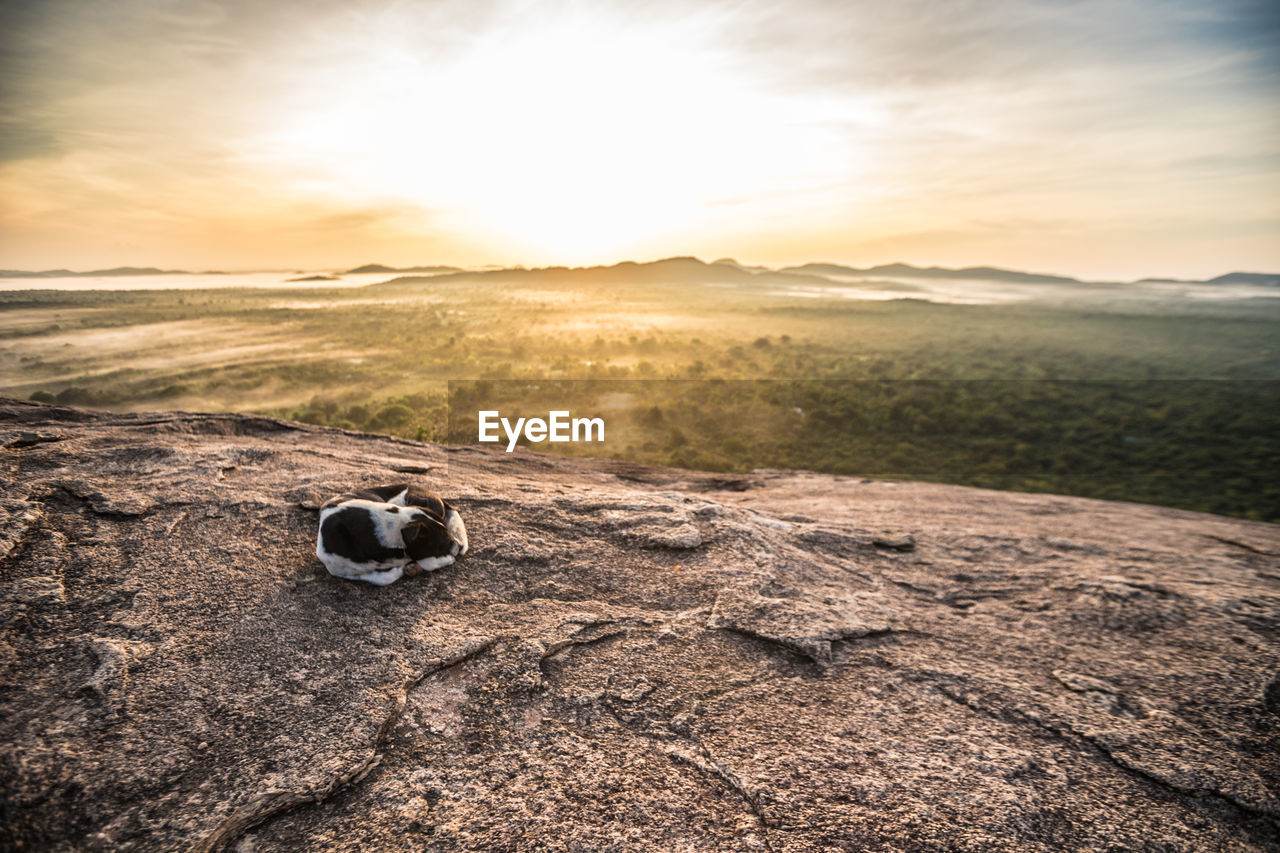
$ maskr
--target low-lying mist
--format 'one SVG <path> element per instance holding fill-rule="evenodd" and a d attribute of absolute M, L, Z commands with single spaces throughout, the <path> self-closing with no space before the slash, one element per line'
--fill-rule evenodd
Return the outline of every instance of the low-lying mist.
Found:
<path fill-rule="evenodd" d="M 700 267 L 663 276 L 541 271 L 403 278 L 371 286 L 125 291 L 13 291 L 0 293 L 0 392 L 18 397 L 117 410 L 168 409 L 256 411 L 315 423 L 430 440 L 465 440 L 456 418 L 474 408 L 474 385 L 449 387 L 449 381 L 647 381 L 612 397 L 620 439 L 605 447 L 540 445 L 538 451 L 600 453 L 640 461 L 725 471 L 796 466 L 841 474 L 893 476 L 1144 501 L 1280 521 L 1280 440 L 1267 425 L 1280 422 L 1280 298 L 1224 290 L 1206 294 L 1190 285 L 1111 285 L 947 281 L 842 282 L 784 273 L 747 277 Z M 600 405 L 605 385 L 565 385 L 562 408 Z M 957 381 L 1004 381 L 1006 391 L 985 393 Z M 1044 393 L 1028 393 L 1026 383 L 1046 381 Z M 1106 392 L 1097 380 L 1124 381 Z M 528 405 L 554 405 L 543 393 Z M 959 439 L 986 433 L 977 445 Z"/>

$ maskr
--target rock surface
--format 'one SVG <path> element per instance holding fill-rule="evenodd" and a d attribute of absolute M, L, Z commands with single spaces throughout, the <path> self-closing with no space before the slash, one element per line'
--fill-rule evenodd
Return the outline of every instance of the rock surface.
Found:
<path fill-rule="evenodd" d="M 238 415 L 110 415 L 0 400 L 0 596 L 4 606 L 0 652 L 0 848 L 164 851 L 419 850 L 743 851 L 1280 850 L 1280 528 L 1150 506 L 777 471 L 735 477 L 436 446 Z M 472 537 L 472 552 L 455 566 L 380 588 L 329 577 L 313 554 L 318 505 L 331 494 L 403 478 L 425 484 L 459 506 Z"/>

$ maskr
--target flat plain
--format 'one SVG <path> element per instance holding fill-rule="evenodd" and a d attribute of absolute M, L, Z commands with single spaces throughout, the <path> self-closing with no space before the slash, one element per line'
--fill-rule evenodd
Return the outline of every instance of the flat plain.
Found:
<path fill-rule="evenodd" d="M 496 407 L 527 414 L 568 407 L 576 414 L 609 414 L 606 445 L 539 445 L 533 449 L 725 472 L 793 468 L 848 475 L 884 476 L 1145 502 L 1280 521 L 1280 344 L 1280 288 L 1172 283 L 1113 284 L 854 279 L 744 269 L 732 264 L 670 258 L 660 262 L 585 269 L 513 270 L 403 277 L 365 286 L 218 287 L 104 291 L 14 290 L 0 292 L 0 394 L 116 411 L 173 410 L 259 412 L 319 424 L 427 440 L 474 442 L 476 410 Z"/>

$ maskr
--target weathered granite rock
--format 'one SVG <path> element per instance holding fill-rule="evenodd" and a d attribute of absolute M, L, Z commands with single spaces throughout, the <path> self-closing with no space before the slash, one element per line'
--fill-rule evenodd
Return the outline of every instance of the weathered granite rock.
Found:
<path fill-rule="evenodd" d="M 1274 526 L 1139 505 L 783 472 L 724 478 L 616 463 L 453 449 L 239 415 L 107 415 L 0 400 L 0 599 L 4 606 L 0 650 L 0 848 L 36 850 L 430 850 L 735 851 L 1280 850 L 1280 531 Z M 472 553 L 454 566 L 382 588 L 330 578 L 313 554 L 317 507 L 328 494 L 409 476 L 458 505 L 472 535 Z"/>

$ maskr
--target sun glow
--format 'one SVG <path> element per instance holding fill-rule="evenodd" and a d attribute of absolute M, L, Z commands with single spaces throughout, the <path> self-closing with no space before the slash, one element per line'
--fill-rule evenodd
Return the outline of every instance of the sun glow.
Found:
<path fill-rule="evenodd" d="M 791 193 L 804 194 L 834 174 L 849 174 L 851 154 L 824 123 L 832 105 L 753 87 L 750 75 L 714 47 L 707 21 L 647 28 L 582 16 L 491 31 L 465 51 L 445 59 L 413 49 L 408 32 L 357 56 L 339 57 L 299 77 L 274 127 L 256 142 L 256 157 L 291 175 L 296 188 L 350 202 L 395 201 L 417 205 L 458 233 L 482 234 L 529 253 L 586 263 L 696 227 L 714 230 L 714 217 L 748 189 L 774 204 Z"/>

